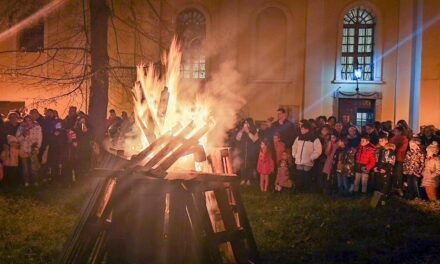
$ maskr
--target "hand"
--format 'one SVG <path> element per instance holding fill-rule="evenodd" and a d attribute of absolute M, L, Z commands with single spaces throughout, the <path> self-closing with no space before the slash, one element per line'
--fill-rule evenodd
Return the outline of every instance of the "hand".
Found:
<path fill-rule="evenodd" d="M 379 172 L 378 168 L 376 167 L 375 166 L 374 171 L 375 173 Z"/>
<path fill-rule="evenodd" d="M 383 168 L 382 170 L 381 168 L 380 173 L 384 174 L 386 172 Z"/>

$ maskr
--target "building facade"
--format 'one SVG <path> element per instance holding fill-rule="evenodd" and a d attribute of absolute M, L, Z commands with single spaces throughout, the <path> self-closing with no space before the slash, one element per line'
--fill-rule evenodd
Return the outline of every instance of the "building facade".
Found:
<path fill-rule="evenodd" d="M 181 71 L 183 79 L 202 84 L 213 80 L 214 76 L 221 74 L 226 78 L 228 74 L 222 65 L 227 65 L 237 71 L 242 78 L 236 89 L 244 89 L 247 95 L 247 103 L 242 113 L 261 121 L 274 115 L 277 108 L 281 106 L 288 109 L 292 119 L 309 118 L 321 115 L 336 115 L 349 114 L 359 124 L 365 124 L 375 119 L 383 121 L 405 119 L 416 129 L 419 125 L 432 124 L 440 127 L 440 19 L 440 2 L 436 0 L 276 0 L 230 0 L 196 1 L 176 0 L 134 1 L 134 7 L 121 0 L 112 5 L 112 15 L 109 24 L 109 43 L 110 63 L 118 66 L 110 87 L 110 108 L 130 110 L 130 94 L 122 83 L 134 81 L 132 66 L 147 61 L 158 61 L 174 35 L 179 35 L 182 40 L 184 53 Z M 81 16 L 70 15 L 81 9 L 81 4 L 73 1 L 44 17 L 44 46 L 48 47 L 65 33 L 62 29 L 81 21 Z M 36 87 L 22 88 L 19 82 L 24 77 L 11 74 L 2 76 L 3 81 L 0 85 L 1 101 L 9 101 L 31 103 L 29 99 L 41 94 Z M 73 98 L 59 98 L 55 107 L 60 109 L 70 104 L 78 104 L 86 111 L 87 88 Z M 35 59 L 35 53 L 0 55 L 1 65 L 15 65 L 18 57 L 24 60 Z M 1 50 L 12 50 L 22 38 L 22 31 L 0 43 Z M 53 71 L 58 71 L 60 62 L 55 61 L 41 70 L 48 75 Z M 52 90 L 49 94 L 60 92 Z"/>

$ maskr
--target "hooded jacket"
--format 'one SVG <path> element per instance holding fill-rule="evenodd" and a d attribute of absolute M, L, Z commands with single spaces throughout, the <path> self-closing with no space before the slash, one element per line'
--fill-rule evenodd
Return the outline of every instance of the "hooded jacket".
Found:
<path fill-rule="evenodd" d="M 315 160 L 321 155 L 322 151 L 322 146 L 320 141 L 318 137 L 316 137 L 313 133 L 309 132 L 306 134 L 302 134 L 296 138 L 292 147 L 292 155 L 295 160 L 295 164 L 300 165 L 309 166 L 313 166 Z"/>

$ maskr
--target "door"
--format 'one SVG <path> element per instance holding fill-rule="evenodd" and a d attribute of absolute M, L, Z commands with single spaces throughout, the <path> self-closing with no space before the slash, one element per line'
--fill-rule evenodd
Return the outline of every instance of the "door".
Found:
<path fill-rule="evenodd" d="M 342 116 L 349 115 L 351 120 L 356 126 L 360 128 L 365 125 L 373 123 L 375 120 L 375 103 L 376 105 L 375 99 L 358 99 L 342 98 L 338 98 L 338 114 L 339 120 L 342 120 Z"/>

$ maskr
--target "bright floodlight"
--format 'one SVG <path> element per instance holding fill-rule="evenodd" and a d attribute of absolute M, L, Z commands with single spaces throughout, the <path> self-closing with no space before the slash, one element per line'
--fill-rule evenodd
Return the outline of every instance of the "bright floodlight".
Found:
<path fill-rule="evenodd" d="M 362 69 L 360 68 L 356 68 L 354 72 L 354 74 L 356 78 L 356 79 L 360 79 L 362 75 Z"/>

